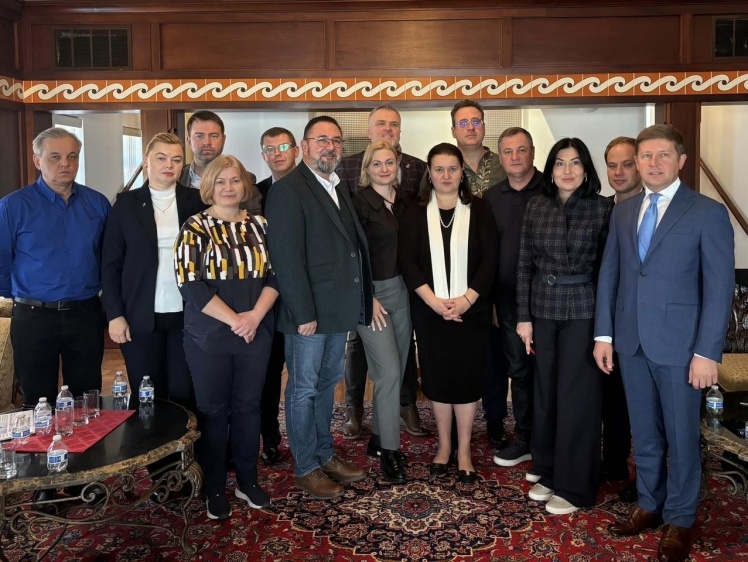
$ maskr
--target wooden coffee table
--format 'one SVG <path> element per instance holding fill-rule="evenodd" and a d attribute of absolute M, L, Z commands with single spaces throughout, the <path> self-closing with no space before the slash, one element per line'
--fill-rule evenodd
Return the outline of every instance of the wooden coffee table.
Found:
<path fill-rule="evenodd" d="M 7 561 L 2 548 L 2 537 L 19 533 L 36 538 L 42 523 L 55 522 L 65 525 L 85 525 L 105 523 L 130 525 L 123 516 L 154 496 L 162 502 L 178 500 L 173 496 L 189 483 L 180 499 L 184 527 L 180 535 L 166 526 L 144 525 L 166 530 L 189 554 L 194 554 L 198 548 L 185 544 L 185 537 L 189 524 L 187 508 L 202 486 L 202 470 L 194 459 L 194 443 L 200 435 L 195 416 L 181 406 L 166 400 L 157 399 L 150 409 L 142 408 L 135 397 L 124 406 L 137 412 L 83 453 L 70 453 L 67 472 L 51 474 L 46 468 L 46 453 L 18 453 L 18 474 L 14 478 L 0 481 L 0 560 Z M 78 495 L 59 495 L 56 499 L 34 503 L 25 492 L 74 487 Z M 114 400 L 110 397 L 102 397 L 102 409 L 112 409 Z"/>

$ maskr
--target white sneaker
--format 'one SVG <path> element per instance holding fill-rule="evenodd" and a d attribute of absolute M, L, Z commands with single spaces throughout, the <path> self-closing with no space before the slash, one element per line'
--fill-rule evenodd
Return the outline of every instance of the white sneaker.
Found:
<path fill-rule="evenodd" d="M 528 494 L 529 498 L 536 501 L 547 501 L 554 497 L 554 491 L 551 489 L 538 483 L 536 483 L 531 489 Z"/>
<path fill-rule="evenodd" d="M 573 505 L 563 498 L 557 495 L 555 495 L 546 503 L 546 510 L 550 513 L 556 515 L 563 515 L 570 514 L 580 509 L 580 508 Z"/>
<path fill-rule="evenodd" d="M 540 478 L 541 478 L 540 475 L 532 473 L 533 472 L 527 472 L 525 475 L 525 480 L 534 484 L 535 483 L 539 482 Z"/>

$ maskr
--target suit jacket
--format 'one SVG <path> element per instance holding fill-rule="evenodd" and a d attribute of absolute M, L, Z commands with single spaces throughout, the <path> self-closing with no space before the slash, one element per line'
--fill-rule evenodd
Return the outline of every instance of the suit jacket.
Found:
<path fill-rule="evenodd" d="M 261 214 L 262 203 L 261 202 L 262 197 L 256 185 L 256 177 L 253 173 L 248 171 L 250 178 L 251 184 L 248 188 L 250 192 L 248 200 L 241 204 L 241 208 L 246 210 L 251 214 Z M 192 164 L 184 166 L 178 182 L 187 187 L 191 187 L 190 172 L 191 166 Z"/>
<path fill-rule="evenodd" d="M 270 191 L 266 207 L 266 217 L 268 221 L 268 243 L 271 261 L 280 288 L 280 299 L 277 329 L 284 333 L 295 334 L 299 325 L 317 321 L 317 333 L 328 334 L 345 332 L 355 329 L 357 324 L 370 325 L 373 302 L 373 288 L 367 241 L 351 201 L 348 186 L 342 180 L 336 188 L 340 207 L 349 213 L 357 234 L 358 243 L 352 240 L 341 218 L 341 213 L 328 193 L 308 166 L 303 161 L 294 170 L 274 184 Z"/>
<path fill-rule="evenodd" d="M 108 321 L 124 315 L 130 327 L 131 334 L 142 335 L 152 332 L 154 327 L 154 306 L 158 261 L 158 248 L 156 224 L 150 191 L 147 182 L 141 188 L 118 194 L 105 229 L 102 256 L 102 301 Z M 176 189 L 176 203 L 180 226 L 191 216 L 206 208 L 197 190 L 177 184 Z"/>
<path fill-rule="evenodd" d="M 401 181 L 398 188 L 410 194 L 415 197 L 418 193 L 421 181 L 426 172 L 426 163 L 418 158 L 403 153 L 400 167 L 401 175 Z M 351 194 L 355 195 L 358 191 L 364 152 L 363 152 L 343 158 L 336 171 L 341 180 L 347 182 L 350 188 Z"/>
<path fill-rule="evenodd" d="M 723 343 L 731 309 L 734 286 L 734 233 L 725 207 L 712 199 L 696 193 L 682 182 L 656 229 L 644 262 L 639 259 L 637 234 L 639 213 L 645 193 L 641 193 L 616 205 L 613 212 L 599 279 L 596 314 L 595 336 L 611 336 L 617 353 L 630 356 L 636 353 L 640 345 L 648 358 L 659 365 L 684 366 L 689 365 L 694 353 L 721 362 Z"/>
<path fill-rule="evenodd" d="M 268 195 L 270 188 L 273 182 L 272 176 L 267 178 L 256 184 L 256 186 L 261 196 L 261 213 L 264 217 Z"/>

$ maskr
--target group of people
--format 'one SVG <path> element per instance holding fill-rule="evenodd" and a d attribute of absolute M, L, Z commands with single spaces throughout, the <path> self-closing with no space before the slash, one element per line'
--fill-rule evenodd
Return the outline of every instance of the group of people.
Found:
<path fill-rule="evenodd" d="M 605 151 L 608 180 L 616 195 L 605 198 L 588 147 L 578 138 L 563 138 L 551 148 L 542 172 L 533 166 L 535 148 L 529 131 L 515 126 L 501 133 L 496 152 L 485 146 L 485 114 L 479 103 L 464 99 L 451 109 L 453 143 L 436 144 L 424 162 L 400 150 L 401 114 L 389 104 L 375 108 L 369 116 L 369 146 L 362 153 L 342 158 L 344 139 L 340 125 L 329 115 L 310 119 L 299 143 L 289 130 L 275 126 L 260 137 L 261 154 L 273 174 L 258 184 L 237 158 L 222 154 L 225 137 L 222 119 L 208 110 L 192 114 L 186 130 L 195 161 L 185 167 L 181 139 L 169 133 L 156 134 L 146 147 L 143 164 L 148 179 L 141 188 L 119 194 L 113 208 L 101 194 L 75 182 L 81 142 L 62 128 L 47 129 L 33 141 L 34 163 L 41 173 L 37 181 L 0 201 L 0 294 L 15 299 L 11 336 L 26 407 L 56 393 L 59 358 L 64 379 L 74 393 L 99 387 L 105 313 L 111 338 L 121 346 L 132 388 L 147 374 L 166 397 L 196 411 L 201 434 L 196 453 L 203 470 L 208 518 L 225 520 L 232 513 L 226 495 L 227 458 L 233 458 L 237 482 L 234 495 L 256 509 L 271 503 L 257 479 L 257 461 L 273 464 L 280 458 L 278 417 L 281 371 L 287 365 L 286 429 L 296 486 L 318 500 L 341 496 L 344 484 L 366 478 L 367 472 L 336 453 L 331 429 L 334 389 L 345 373 L 348 417 L 342 429 L 346 440 L 361 436 L 366 373 L 375 387 L 368 454 L 379 459 L 383 479 L 397 484 L 408 481 L 407 458 L 400 441 L 401 426 L 414 435 L 425 435 L 416 406 L 419 365 L 422 392 L 431 401 L 439 440 L 429 474 L 442 478 L 456 464 L 458 480 L 469 485 L 479 478 L 470 450 L 474 419 L 481 401 L 496 465 L 510 467 L 529 461 L 530 499 L 545 502 L 548 513 L 567 514 L 595 503 L 600 476 L 626 481 L 632 433 L 639 506 L 609 531 L 617 536 L 633 535 L 664 523 L 659 555 L 662 560 L 685 560 L 690 549 L 700 481 L 699 428 L 700 390 L 714 383 L 731 301 L 734 262 L 732 229 L 724 206 L 690 190 L 678 177 L 686 158 L 681 134 L 669 124 L 646 127 L 637 138 L 617 137 Z M 515 425 L 511 443 L 504 428 L 510 379 Z"/>

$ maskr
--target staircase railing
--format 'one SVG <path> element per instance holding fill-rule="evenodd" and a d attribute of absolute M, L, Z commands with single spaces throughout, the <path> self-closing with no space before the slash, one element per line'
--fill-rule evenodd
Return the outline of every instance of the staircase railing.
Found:
<path fill-rule="evenodd" d="M 137 180 L 143 170 L 143 166 L 141 162 L 131 177 L 125 185 L 121 191 L 125 192 L 129 191 Z"/>
<path fill-rule="evenodd" d="M 732 198 L 718 180 L 712 171 L 703 159 L 700 159 L 700 166 L 716 191 L 722 199 L 738 223 L 742 228 L 746 235 L 748 235 L 748 221 L 745 216 Z"/>

